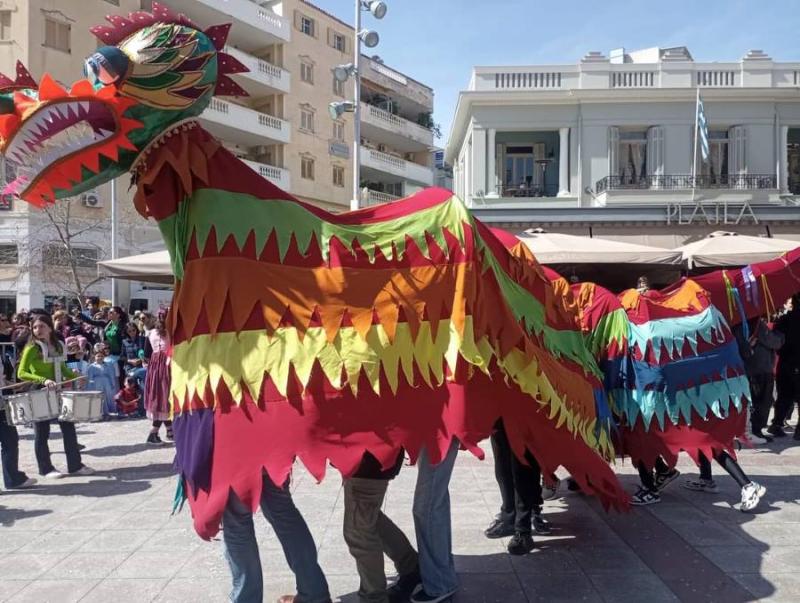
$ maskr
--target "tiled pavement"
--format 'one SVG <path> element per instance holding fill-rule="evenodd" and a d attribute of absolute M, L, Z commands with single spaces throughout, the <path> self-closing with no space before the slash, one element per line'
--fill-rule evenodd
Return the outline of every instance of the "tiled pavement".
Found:
<path fill-rule="evenodd" d="M 481 534 L 500 504 L 488 448 L 486 462 L 461 452 L 452 481 L 454 551 L 462 585 L 454 603 L 550 601 L 610 601 L 614 602 L 800 600 L 800 448 L 791 441 L 741 453 L 744 470 L 768 487 L 768 494 L 757 514 L 743 514 L 732 505 L 738 501 L 738 490 L 730 478 L 719 476 L 720 493 L 708 495 L 686 491 L 677 484 L 670 486 L 661 503 L 623 515 L 605 513 L 596 501 L 571 493 L 546 504 L 546 512 L 555 527 L 552 537 L 537 537 L 538 549 L 524 558 L 512 558 L 505 553 L 505 541 L 489 541 Z M 0 602 L 180 602 L 225 601 L 230 584 L 219 541 L 203 542 L 192 531 L 188 510 L 170 517 L 175 481 L 171 473 L 172 449 L 147 447 L 143 442 L 148 428 L 144 420 L 81 425 L 79 439 L 86 445 L 85 460 L 99 471 L 94 477 L 64 479 L 26 491 L 0 494 Z M 358 578 L 341 536 L 343 505 L 340 482 L 333 470 L 320 486 L 300 469 L 294 480 L 295 499 L 313 531 L 334 596 L 353 603 Z M 263 518 L 258 520 L 267 602 L 293 590 L 293 581 L 273 534 Z M 416 469 L 406 467 L 390 487 L 385 510 L 414 540 L 410 508 Z M 33 475 L 35 468 L 30 431 L 22 430 L 21 465 Z M 616 465 L 626 485 L 632 490 L 637 482 L 628 462 Z M 680 468 L 695 475 L 696 469 L 685 461 Z M 52 440 L 53 451 L 60 450 L 61 442 Z M 55 454 L 56 465 L 63 463 L 63 455 Z"/>

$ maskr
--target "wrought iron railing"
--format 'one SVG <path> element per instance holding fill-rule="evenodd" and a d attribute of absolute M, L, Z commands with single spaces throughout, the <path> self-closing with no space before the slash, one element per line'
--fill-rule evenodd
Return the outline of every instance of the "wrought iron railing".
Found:
<path fill-rule="evenodd" d="M 598 181 L 595 186 L 597 194 L 612 190 L 658 189 L 663 190 L 674 190 L 698 188 L 703 189 L 719 189 L 752 190 L 773 189 L 777 188 L 777 177 L 773 174 L 709 175 L 671 175 L 628 176 L 608 176 Z"/>
<path fill-rule="evenodd" d="M 558 184 L 542 184 L 502 185 L 497 185 L 497 192 L 500 197 L 556 197 L 558 190 Z"/>

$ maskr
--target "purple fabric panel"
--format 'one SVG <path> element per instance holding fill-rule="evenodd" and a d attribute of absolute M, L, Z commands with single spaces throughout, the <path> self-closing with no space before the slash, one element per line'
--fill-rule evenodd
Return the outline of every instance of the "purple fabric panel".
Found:
<path fill-rule="evenodd" d="M 176 450 L 174 465 L 175 469 L 186 481 L 194 497 L 199 489 L 209 491 L 210 483 L 214 441 L 214 409 L 202 409 L 178 415 L 174 420 L 173 426 Z"/>

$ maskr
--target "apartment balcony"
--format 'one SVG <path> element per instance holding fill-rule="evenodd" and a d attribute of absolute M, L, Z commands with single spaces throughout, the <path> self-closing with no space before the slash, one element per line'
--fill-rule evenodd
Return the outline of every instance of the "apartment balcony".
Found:
<path fill-rule="evenodd" d="M 367 189 L 365 197 L 365 205 L 370 206 L 392 202 L 402 198 L 391 194 L 373 190 L 371 189 Z"/>
<path fill-rule="evenodd" d="M 265 8 L 250 0 L 169 0 L 168 4 L 174 11 L 184 13 L 197 23 L 206 26 L 213 24 L 234 22 L 231 34 L 238 46 L 247 50 L 251 50 L 271 44 L 289 42 L 291 38 L 291 21 L 277 14 L 269 8 Z"/>
<path fill-rule="evenodd" d="M 273 143 L 288 143 L 290 139 L 290 122 L 217 98 L 213 98 L 209 106 L 201 116 L 205 126 L 209 132 L 222 139 L 245 146 L 252 146 Z"/>
<path fill-rule="evenodd" d="M 256 96 L 290 92 L 290 73 L 286 70 L 236 48 L 226 46 L 224 51 L 238 60 L 249 69 L 249 72 L 238 74 L 234 77 L 241 79 L 248 92 Z"/>
<path fill-rule="evenodd" d="M 244 159 L 243 162 L 260 175 L 274 184 L 284 191 L 289 191 L 291 187 L 290 171 L 278 167 Z"/>
<path fill-rule="evenodd" d="M 430 149 L 433 145 L 434 139 L 432 130 L 370 104 L 361 103 L 361 132 L 363 136 L 371 141 L 385 143 L 401 152 L 411 152 Z"/>
<path fill-rule="evenodd" d="M 626 176 L 607 176 L 596 183 L 596 192 L 600 194 L 606 191 L 623 190 L 682 190 L 705 189 L 756 190 L 777 189 L 777 180 L 775 174 L 736 174 L 734 175 L 651 175 L 637 178 Z"/>
<path fill-rule="evenodd" d="M 434 176 L 432 169 L 403 159 L 391 154 L 373 149 L 362 147 L 360 153 L 360 159 L 364 176 L 380 181 L 400 182 L 409 180 L 429 187 L 433 184 Z"/>
<path fill-rule="evenodd" d="M 624 204 L 656 203 L 669 203 L 686 202 L 692 195 L 698 200 L 705 200 L 723 202 L 775 202 L 780 198 L 776 174 L 750 174 L 706 175 L 668 174 L 636 177 L 627 176 L 608 176 L 596 182 L 594 194 L 594 205 L 598 206 Z"/>

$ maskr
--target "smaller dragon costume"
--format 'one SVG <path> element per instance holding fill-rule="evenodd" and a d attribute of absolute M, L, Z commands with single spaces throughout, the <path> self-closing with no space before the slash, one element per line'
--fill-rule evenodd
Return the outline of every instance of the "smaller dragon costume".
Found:
<path fill-rule="evenodd" d="M 626 506 L 627 497 L 605 459 L 613 457 L 608 411 L 600 373 L 572 308 L 535 265 L 518 259 L 448 191 L 432 188 L 400 202 L 336 216 L 298 200 L 260 177 L 204 130 L 196 119 L 216 94 L 245 94 L 229 76 L 246 69 L 223 51 L 229 26 L 200 27 L 156 1 L 151 11 L 108 17 L 110 25 L 93 28 L 102 45 L 86 62 L 87 78 L 65 89 L 46 74 L 37 86 L 20 65 L 17 79 L 0 79 L 0 150 L 18 172 L 6 190 L 37 206 L 75 195 L 131 170 L 135 177 L 137 211 L 156 220 L 169 251 L 176 281 L 168 328 L 173 348 L 171 365 L 176 461 L 198 534 L 208 539 L 216 533 L 231 490 L 255 510 L 259 502 L 264 470 L 275 483 L 283 483 L 297 459 L 321 480 L 329 462 L 346 476 L 354 471 L 367 451 L 388 467 L 403 447 L 414 460 L 424 446 L 434 462 L 440 460 L 454 437 L 475 454 L 498 418 L 503 418 L 513 450 L 522 458 L 527 447 L 548 474 L 563 464 L 587 492 L 595 494 L 607 505 Z"/>

